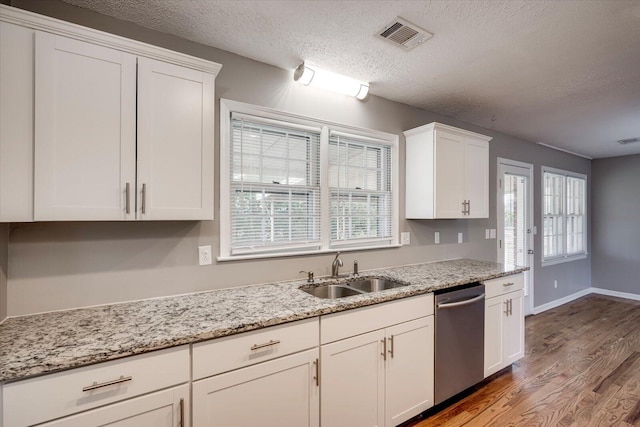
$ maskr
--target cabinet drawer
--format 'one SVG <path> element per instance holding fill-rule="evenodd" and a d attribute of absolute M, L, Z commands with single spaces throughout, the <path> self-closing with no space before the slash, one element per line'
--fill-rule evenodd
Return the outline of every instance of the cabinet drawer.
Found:
<path fill-rule="evenodd" d="M 4 425 L 15 427 L 28 426 L 122 400 L 146 393 L 189 381 L 189 350 L 187 345 L 125 358 L 8 384 L 4 385 L 3 407 Z M 87 390 L 88 386 L 95 388 Z"/>
<path fill-rule="evenodd" d="M 287 324 L 280 325 L 200 343 L 193 345 L 193 379 L 196 380 L 275 358 L 303 350 L 318 346 L 319 342 L 319 329 L 317 317 Z"/>
<path fill-rule="evenodd" d="M 433 314 L 434 310 L 434 299 L 433 294 L 426 294 L 352 310 L 321 316 L 321 331 L 320 336 L 321 344 L 327 343 L 358 335 Z"/>
<path fill-rule="evenodd" d="M 486 299 L 490 298 L 519 290 L 524 288 L 524 278 L 523 273 L 519 273 L 519 274 L 502 277 L 485 281 L 484 280 Z"/>

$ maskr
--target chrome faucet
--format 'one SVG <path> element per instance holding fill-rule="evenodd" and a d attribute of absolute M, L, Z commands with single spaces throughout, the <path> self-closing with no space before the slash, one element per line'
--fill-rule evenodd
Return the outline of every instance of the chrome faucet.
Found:
<path fill-rule="evenodd" d="M 338 277 L 339 275 L 339 267 L 343 267 L 343 261 L 339 258 L 340 252 L 339 253 L 338 251 L 332 264 L 332 277 Z"/>

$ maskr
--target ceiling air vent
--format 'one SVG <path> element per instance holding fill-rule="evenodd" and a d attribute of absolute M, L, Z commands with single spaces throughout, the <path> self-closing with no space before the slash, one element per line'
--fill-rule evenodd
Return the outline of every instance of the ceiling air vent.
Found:
<path fill-rule="evenodd" d="M 635 137 L 637 138 L 632 138 L 620 140 L 617 142 L 620 144 L 625 145 L 627 144 L 640 142 L 640 137 Z"/>
<path fill-rule="evenodd" d="M 397 17 L 380 32 L 376 35 L 408 51 L 418 46 L 433 36 L 433 34 L 413 24 L 402 18 Z"/>

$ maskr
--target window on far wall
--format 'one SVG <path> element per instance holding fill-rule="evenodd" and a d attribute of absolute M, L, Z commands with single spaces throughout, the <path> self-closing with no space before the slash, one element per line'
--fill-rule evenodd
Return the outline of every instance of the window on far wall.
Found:
<path fill-rule="evenodd" d="M 397 136 L 375 131 L 355 129 L 223 99 L 221 103 L 221 206 L 220 223 L 221 227 L 220 260 L 327 252 L 344 249 L 362 249 L 397 245 L 397 208 L 397 160 Z"/>
<path fill-rule="evenodd" d="M 543 167 L 543 264 L 547 265 L 584 258 L 587 254 L 586 183 L 586 176 L 581 174 L 551 168 Z"/>

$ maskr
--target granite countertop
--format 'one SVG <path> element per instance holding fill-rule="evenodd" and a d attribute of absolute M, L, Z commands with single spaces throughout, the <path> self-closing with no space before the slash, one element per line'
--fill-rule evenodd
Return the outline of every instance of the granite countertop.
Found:
<path fill-rule="evenodd" d="M 10 382 L 26 378 L 161 349 L 239 333 L 288 322 L 430 292 L 441 289 L 521 272 L 529 268 L 506 269 L 502 264 L 464 259 L 460 259 L 364 271 L 362 277 L 386 277 L 411 284 L 405 287 L 333 300 L 320 299 L 299 290 L 300 286 L 307 285 L 306 280 L 301 280 L 226 289 L 88 308 L 11 318 L 0 324 L 0 382 Z M 332 279 L 316 279 L 316 284 L 327 283 Z"/>

